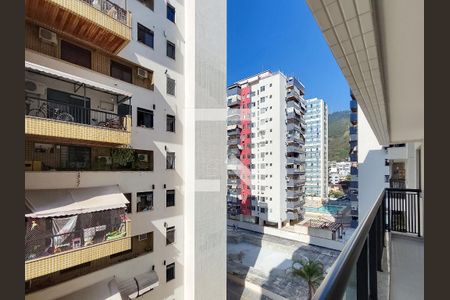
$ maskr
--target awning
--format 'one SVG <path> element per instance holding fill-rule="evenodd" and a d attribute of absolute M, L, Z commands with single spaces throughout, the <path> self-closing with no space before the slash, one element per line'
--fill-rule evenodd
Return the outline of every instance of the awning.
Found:
<path fill-rule="evenodd" d="M 74 292 L 70 294 L 57 299 L 58 300 L 77 300 L 81 299 L 98 300 L 123 300 L 119 290 L 118 289 L 116 280 L 114 278 L 110 278 L 99 282 L 95 284 Z"/>
<path fill-rule="evenodd" d="M 118 288 L 124 300 L 125 299 L 134 299 L 146 293 L 155 287 L 159 286 L 159 279 L 155 271 L 150 271 L 145 273 L 138 275 L 132 278 L 117 282 Z"/>
<path fill-rule="evenodd" d="M 93 81 L 80 77 L 47 67 L 26 61 L 25 62 L 25 69 L 29 70 L 55 78 L 64 80 L 68 81 L 82 85 L 83 84 L 91 88 L 109 93 L 116 95 L 124 95 L 122 96 L 132 97 L 131 93 Z"/>
<path fill-rule="evenodd" d="M 87 188 L 69 189 L 57 189 L 25 190 L 25 205 L 31 213 L 26 214 L 25 217 L 38 218 L 53 217 L 79 214 L 111 209 L 124 208 L 129 201 L 127 199 L 119 189 L 117 185 L 113 186 L 107 186 Z"/>

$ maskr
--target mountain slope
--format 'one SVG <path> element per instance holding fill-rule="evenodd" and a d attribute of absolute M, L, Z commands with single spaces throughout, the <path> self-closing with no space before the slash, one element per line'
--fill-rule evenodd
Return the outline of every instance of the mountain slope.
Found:
<path fill-rule="evenodd" d="M 349 139 L 350 111 L 340 111 L 329 114 L 328 121 L 329 153 L 328 161 L 343 161 L 348 158 L 349 144 Z"/>

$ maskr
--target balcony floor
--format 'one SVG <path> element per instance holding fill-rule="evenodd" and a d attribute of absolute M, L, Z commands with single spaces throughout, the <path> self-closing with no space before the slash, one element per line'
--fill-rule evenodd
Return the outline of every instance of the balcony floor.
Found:
<path fill-rule="evenodd" d="M 391 236 L 391 272 L 390 295 L 390 300 L 401 300 L 406 299 L 411 300 L 420 299 L 424 299 L 424 243 L 422 238 L 418 238 L 392 233 Z"/>

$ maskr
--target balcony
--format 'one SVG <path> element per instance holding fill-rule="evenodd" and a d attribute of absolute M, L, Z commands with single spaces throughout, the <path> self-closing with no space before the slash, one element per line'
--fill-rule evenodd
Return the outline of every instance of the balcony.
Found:
<path fill-rule="evenodd" d="M 350 174 L 353 175 L 358 175 L 358 168 L 356 167 L 351 167 Z"/>
<path fill-rule="evenodd" d="M 227 113 L 227 117 L 229 118 L 234 117 L 240 117 L 241 110 L 239 109 L 228 109 Z"/>
<path fill-rule="evenodd" d="M 304 171 L 303 171 L 299 168 L 286 168 L 287 174 L 288 175 L 299 175 L 305 173 Z"/>
<path fill-rule="evenodd" d="M 347 186 L 351 189 L 358 189 L 358 181 L 351 181 L 350 183 L 349 181 L 349 186 Z"/>
<path fill-rule="evenodd" d="M 69 246 L 70 250 L 63 251 L 58 253 L 31 259 L 26 257 L 25 262 L 25 281 L 46 275 L 83 264 L 105 257 L 131 249 L 131 221 L 126 221 L 123 234 L 117 235 L 117 238 L 108 238 L 102 242 L 87 246 L 82 244 L 81 239 L 80 240 L 80 244 L 76 246 Z M 50 240 L 56 240 L 68 236 L 68 235 L 73 236 L 83 235 L 83 231 L 67 233 L 57 236 L 46 237 L 42 242 L 43 245 L 48 244 Z M 26 242 L 38 245 L 42 243 L 39 240 L 31 240 Z"/>
<path fill-rule="evenodd" d="M 290 77 L 287 81 L 287 87 L 288 89 L 295 88 L 298 90 L 301 95 L 304 95 L 305 88 L 302 83 L 298 81 L 295 77 Z"/>
<path fill-rule="evenodd" d="M 286 101 L 291 101 L 291 100 L 293 101 L 300 102 L 301 97 L 299 93 L 293 89 L 289 90 L 288 91 L 286 97 Z"/>
<path fill-rule="evenodd" d="M 227 179 L 227 184 L 230 185 L 239 185 L 241 181 L 240 179 Z"/>
<path fill-rule="evenodd" d="M 25 171 L 81 171 L 85 172 L 92 171 L 98 172 L 105 171 L 117 171 L 121 172 L 126 171 L 153 171 L 154 163 L 153 164 L 154 155 L 153 151 L 142 150 L 127 148 L 89 147 L 82 145 L 50 143 L 37 140 L 25 140 Z"/>
<path fill-rule="evenodd" d="M 239 87 L 241 86 L 234 84 L 236 85 L 233 85 L 229 87 L 228 87 L 227 91 L 227 95 L 228 97 L 236 95 L 240 95 L 241 88 Z"/>
<path fill-rule="evenodd" d="M 114 54 L 116 54 L 127 45 L 131 38 L 131 13 L 122 7 L 107 0 L 100 0 L 96 1 L 90 0 L 25 0 L 25 7 L 26 18 L 29 20 L 53 31 L 70 35 L 78 40 L 89 43 L 93 46 Z"/>
<path fill-rule="evenodd" d="M 351 124 L 356 125 L 357 125 L 358 121 L 357 123 L 358 120 L 357 113 L 352 112 L 350 115 L 350 120 Z"/>
<path fill-rule="evenodd" d="M 357 134 L 358 130 L 356 129 L 359 129 L 355 126 L 350 126 L 349 130 L 349 134 L 351 135 L 353 134 Z"/>
<path fill-rule="evenodd" d="M 302 163 L 301 159 L 297 157 L 287 157 L 287 164 L 289 165 L 293 164 L 298 165 Z"/>
<path fill-rule="evenodd" d="M 299 191 L 291 190 L 287 190 L 286 193 L 286 197 L 292 199 L 292 198 L 297 199 L 301 196 L 301 192 Z"/>
<path fill-rule="evenodd" d="M 302 204 L 302 201 L 298 200 L 299 201 L 286 201 L 287 209 L 293 210 L 296 209 L 300 209 Z"/>
<path fill-rule="evenodd" d="M 227 141 L 227 145 L 239 145 L 240 143 L 240 139 L 236 139 L 232 138 L 234 139 L 230 139 Z"/>
<path fill-rule="evenodd" d="M 28 97 L 26 99 L 27 110 L 25 112 L 25 134 L 32 137 L 37 137 L 53 141 L 78 141 L 82 143 L 89 144 L 129 145 L 131 142 L 131 116 L 121 116 L 117 114 L 86 108 L 68 104 L 63 104 L 38 98 Z"/>
<path fill-rule="evenodd" d="M 287 123 L 287 130 L 290 131 L 294 131 L 294 130 L 298 132 L 302 132 L 302 131 L 299 124 L 293 123 Z"/>
<path fill-rule="evenodd" d="M 350 108 L 352 112 L 357 112 L 358 105 L 356 100 L 351 100 L 350 103 Z"/>
<path fill-rule="evenodd" d="M 358 162 L 358 160 L 357 153 L 353 153 L 349 155 L 350 161 L 353 162 Z"/>
<path fill-rule="evenodd" d="M 371 207 L 365 218 L 361 221 L 327 275 L 322 282 L 315 294 L 313 299 L 367 299 L 386 299 L 387 294 L 392 299 L 423 299 L 424 259 L 423 261 L 424 245 L 421 230 L 422 225 L 420 217 L 422 213 L 420 206 L 421 190 L 403 189 L 385 189 Z"/>
<path fill-rule="evenodd" d="M 296 153 L 298 154 L 303 153 L 303 146 L 287 146 L 286 149 L 287 153 Z"/>
<path fill-rule="evenodd" d="M 232 95 L 228 97 L 227 101 L 227 105 L 228 107 L 232 107 L 239 106 L 241 102 L 241 96 L 238 94 L 234 95 Z"/>
<path fill-rule="evenodd" d="M 287 187 L 289 188 L 293 188 L 300 187 L 301 183 L 301 181 L 299 180 L 293 179 L 289 179 L 287 182 Z"/>
<path fill-rule="evenodd" d="M 100 144 L 113 146 L 122 145 L 129 145 L 131 141 L 131 113 L 129 109 L 131 102 L 131 94 L 122 90 L 43 66 L 25 61 L 25 134 L 29 137 L 38 138 L 42 140 L 91 145 Z"/>

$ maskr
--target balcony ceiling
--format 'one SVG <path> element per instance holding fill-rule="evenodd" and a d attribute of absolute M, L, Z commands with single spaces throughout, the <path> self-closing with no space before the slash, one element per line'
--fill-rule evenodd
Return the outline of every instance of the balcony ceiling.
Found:
<path fill-rule="evenodd" d="M 424 103 L 423 74 L 424 66 L 423 62 L 424 46 L 423 0 L 379 0 L 375 1 L 365 0 L 307 0 L 310 8 L 336 60 L 348 82 L 361 108 L 365 114 L 380 144 L 385 144 L 424 140 L 424 118 L 423 113 Z"/>

